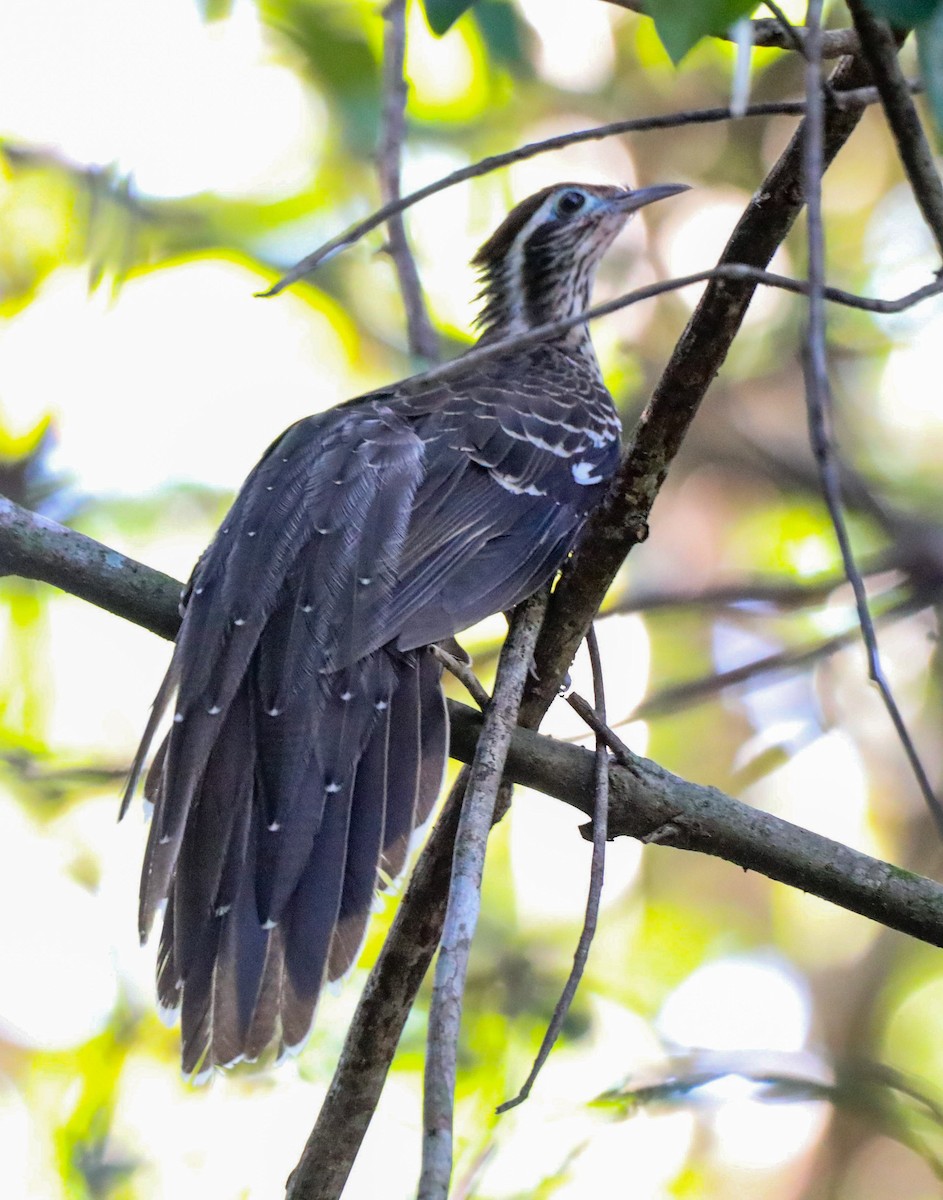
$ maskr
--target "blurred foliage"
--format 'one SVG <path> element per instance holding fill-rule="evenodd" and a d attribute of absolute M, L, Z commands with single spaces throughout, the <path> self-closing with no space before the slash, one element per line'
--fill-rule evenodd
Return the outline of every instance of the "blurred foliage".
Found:
<path fill-rule="evenodd" d="M 661 41 L 674 62 L 679 63 L 690 50 L 704 37 L 711 34 L 722 34 L 740 19 L 747 16 L 757 7 L 753 0 L 708 0 L 695 6 L 680 0 L 646 0 L 645 9 L 651 16 Z"/>
<path fill-rule="evenodd" d="M 277 300 L 252 299 L 305 253 L 371 210 L 379 196 L 373 160 L 381 116 L 382 7 L 367 0 L 177 0 L 136 10 L 133 28 L 107 3 L 83 5 L 80 26 L 29 17 L 30 5 L 0 9 L 5 64 L 0 123 L 0 492 L 183 578 L 254 459 L 289 420 L 412 371 L 395 277 L 378 231 Z M 588 970 L 560 1042 L 527 1105 L 498 1120 L 492 1110 L 524 1080 L 573 957 L 588 884 L 588 849 L 564 806 L 523 793 L 494 837 L 466 1007 L 459 1094 L 460 1186 L 481 1200 L 602 1195 L 631 1163 L 633 1198 L 750 1196 L 919 1200 L 938 1193 L 939 1125 L 927 1085 L 943 1068 L 943 965 L 937 951 L 717 860 L 617 843 L 610 848 L 604 911 Z M 177 1080 L 177 1036 L 154 1016 L 153 953 L 136 947 L 134 892 L 143 836 L 139 820 L 113 827 L 120 781 L 169 653 L 148 634 L 39 585 L 0 577 L 0 905 L 0 1132 L 5 1196 L 76 1199 L 278 1195 L 326 1086 L 360 985 L 396 909 L 386 897 L 353 980 L 323 1003 L 313 1038 L 298 1063 L 245 1065 L 201 1092 Z M 799 298 L 761 293 L 653 510 L 651 538 L 630 557 L 600 621 L 612 720 L 631 744 L 676 771 L 918 872 L 939 872 L 939 847 L 885 717 L 867 686 L 849 598 L 806 448 Z M 657 22 L 600 0 L 447 2 L 408 5 L 410 90 L 404 188 L 528 141 L 625 117 L 728 104 L 735 49 L 709 36 L 753 5 L 650 3 Z M 890 678 L 934 778 L 939 775 L 942 419 L 935 387 L 943 306 L 936 301 L 893 319 L 829 310 L 836 432 L 846 459 L 852 538 L 867 569 Z M 455 353 L 468 341 L 475 282 L 465 262 L 513 201 L 555 179 L 691 183 L 695 189 L 637 221 L 603 266 L 600 297 L 712 264 L 743 207 L 796 127 L 793 118 L 748 119 L 594 142 L 473 180 L 416 206 L 405 218 L 435 322 Z M 937 264 L 878 109 L 871 109 L 827 175 L 825 193 L 830 283 L 892 297 L 929 280 Z M 733 1054 L 749 1077 L 773 1050 L 812 1058 L 808 1079 L 839 1078 L 843 1094 L 745 1105 L 721 1088 L 708 1107 L 681 1093 L 630 1115 L 590 1104 L 699 1050 Z M 427 993 L 413 1014 L 348 1198 L 412 1194 Z M 631 428 L 693 307 L 693 296 L 674 293 L 598 323 L 594 335 L 606 377 Z M 771 101 L 801 95 L 804 65 L 788 52 L 754 51 L 752 95 Z M 504 623 L 497 618 L 466 638 L 486 679 Z M 931 90 L 940 53 L 928 39 L 939 11 L 916 13 Z M 800 274 L 805 251 L 800 221 L 776 268 Z M 565 738 L 584 734 L 565 708 L 545 728 Z M 576 663 L 574 683 L 590 695 L 585 663 Z M 750 665 L 775 656 L 774 674 Z M 838 2 L 829 23 L 848 23 Z"/>

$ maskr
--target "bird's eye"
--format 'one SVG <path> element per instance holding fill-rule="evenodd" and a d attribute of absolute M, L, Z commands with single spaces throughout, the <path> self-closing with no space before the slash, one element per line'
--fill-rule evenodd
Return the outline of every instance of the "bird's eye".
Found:
<path fill-rule="evenodd" d="M 556 211 L 559 216 L 569 216 L 574 214 L 584 207 L 586 199 L 583 193 L 575 190 L 571 190 L 563 193 L 558 199 L 556 205 Z"/>

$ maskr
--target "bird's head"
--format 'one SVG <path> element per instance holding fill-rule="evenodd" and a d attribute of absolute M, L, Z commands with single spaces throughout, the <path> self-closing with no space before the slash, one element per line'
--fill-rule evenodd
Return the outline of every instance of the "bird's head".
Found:
<path fill-rule="evenodd" d="M 660 185 L 639 189 L 563 182 L 543 189 L 517 205 L 471 260 L 481 275 L 483 307 L 478 320 L 483 340 L 509 336 L 551 321 L 577 314 L 588 306 L 596 267 L 619 231 L 634 212 L 648 204 L 686 190 L 686 185 Z M 577 330 L 576 338 L 585 337 L 585 332 Z"/>

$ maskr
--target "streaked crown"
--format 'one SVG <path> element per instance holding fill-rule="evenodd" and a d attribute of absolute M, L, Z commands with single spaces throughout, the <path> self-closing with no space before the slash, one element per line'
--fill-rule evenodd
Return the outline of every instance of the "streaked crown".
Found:
<path fill-rule="evenodd" d="M 543 189 L 518 204 L 480 249 L 471 263 L 481 272 L 483 308 L 478 319 L 482 340 L 494 340 L 581 312 L 588 307 L 596 268 L 609 246 L 633 212 L 647 204 L 685 190 L 684 185 L 666 185 L 636 190 L 621 187 L 565 183 Z M 574 349 L 589 345 L 585 327 L 578 327 L 564 338 Z"/>

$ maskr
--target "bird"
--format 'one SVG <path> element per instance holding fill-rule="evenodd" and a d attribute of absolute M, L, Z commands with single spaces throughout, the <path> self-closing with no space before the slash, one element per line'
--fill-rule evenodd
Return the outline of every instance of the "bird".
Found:
<path fill-rule="evenodd" d="M 158 1007 L 168 1021 L 181 1020 L 182 1072 L 196 1082 L 241 1060 L 255 1060 L 276 1040 L 282 1054 L 298 1053 L 311 1029 L 322 985 L 345 976 L 358 956 L 377 893 L 404 871 L 414 830 L 428 819 L 439 792 L 448 754 L 448 725 L 439 661 L 431 648 L 490 615 L 509 611 L 556 575 L 620 461 L 621 426 L 584 322 L 535 344 L 502 350 L 439 381 L 413 377 L 300 420 L 276 439 L 250 474 L 181 595 L 181 623 L 169 667 L 154 703 L 121 806 L 126 812 L 159 729 L 168 728 L 145 775 L 144 796 L 152 811 L 140 886 L 139 931 L 143 942 L 162 912 L 157 968 Z M 544 188 L 515 206 L 472 259 L 481 281 L 478 346 L 487 346 L 588 308 L 597 264 L 631 214 L 686 189 L 674 183 L 643 188 L 563 183 Z"/>

